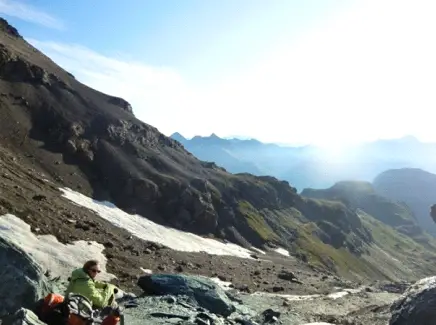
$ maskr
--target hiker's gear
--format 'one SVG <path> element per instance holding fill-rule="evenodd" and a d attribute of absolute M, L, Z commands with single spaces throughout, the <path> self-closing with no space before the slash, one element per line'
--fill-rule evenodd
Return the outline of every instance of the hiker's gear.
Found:
<path fill-rule="evenodd" d="M 109 305 L 109 301 L 114 294 L 114 289 L 117 289 L 114 285 L 103 282 L 97 281 L 93 279 L 81 268 L 80 268 L 73 271 L 71 275 L 69 284 L 65 293 L 66 296 L 71 293 L 79 294 L 85 297 L 91 301 L 94 307 L 103 308 Z"/>
<path fill-rule="evenodd" d="M 69 315 L 68 316 L 68 320 L 67 325 L 85 325 L 93 323 L 93 313 L 92 302 L 88 299 L 80 294 L 70 293 L 67 297 L 65 302 L 67 306 Z"/>

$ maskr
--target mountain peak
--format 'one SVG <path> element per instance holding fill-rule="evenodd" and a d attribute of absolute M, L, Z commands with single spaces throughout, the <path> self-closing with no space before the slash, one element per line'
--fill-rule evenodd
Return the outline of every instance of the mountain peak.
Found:
<path fill-rule="evenodd" d="M 214 139 L 222 139 L 214 133 L 212 133 L 209 138 Z"/>
<path fill-rule="evenodd" d="M 0 18 L 0 31 L 4 32 L 9 35 L 15 37 L 20 38 L 22 37 L 19 33 L 17 29 L 9 24 L 8 21 L 3 18 Z"/>
<path fill-rule="evenodd" d="M 178 132 L 176 132 L 172 134 L 171 133 L 170 138 L 171 138 L 180 142 L 183 141 L 187 140 L 183 135 Z"/>

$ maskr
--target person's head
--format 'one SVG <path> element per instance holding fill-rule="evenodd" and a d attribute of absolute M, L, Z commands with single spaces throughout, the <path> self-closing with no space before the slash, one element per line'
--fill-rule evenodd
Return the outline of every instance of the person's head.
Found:
<path fill-rule="evenodd" d="M 94 279 L 97 275 L 97 274 L 101 272 L 100 265 L 99 267 L 99 262 L 96 260 L 89 260 L 84 264 L 83 269 L 90 277 Z"/>

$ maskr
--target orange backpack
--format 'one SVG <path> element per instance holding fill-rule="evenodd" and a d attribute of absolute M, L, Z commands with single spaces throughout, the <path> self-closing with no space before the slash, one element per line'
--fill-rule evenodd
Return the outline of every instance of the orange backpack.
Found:
<path fill-rule="evenodd" d="M 112 314 L 111 314 L 104 318 L 104 319 L 101 325 L 117 325 L 120 321 L 120 317 Z"/>
<path fill-rule="evenodd" d="M 42 317 L 46 317 L 55 307 L 64 302 L 64 298 L 62 295 L 54 293 L 50 293 L 44 298 L 41 310 L 41 315 Z"/>

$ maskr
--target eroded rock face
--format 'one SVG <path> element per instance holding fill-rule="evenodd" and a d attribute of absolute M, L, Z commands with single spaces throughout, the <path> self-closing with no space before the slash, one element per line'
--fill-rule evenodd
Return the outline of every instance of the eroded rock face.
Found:
<path fill-rule="evenodd" d="M 21 307 L 27 308 L 31 308 L 37 300 L 43 297 L 50 291 L 50 287 L 39 265 L 34 261 L 24 252 L 11 243 L 4 239 L 0 238 L 0 293 L 0 317 L 3 317 L 14 312 Z"/>
<path fill-rule="evenodd" d="M 67 83 L 62 80 L 57 75 L 53 74 L 38 66 L 26 61 L 21 57 L 11 52 L 4 44 L 0 44 L 0 78 L 8 81 L 17 82 L 27 82 L 31 84 L 36 84 L 43 85 L 47 87 L 56 86 L 63 88 L 68 88 Z"/>
<path fill-rule="evenodd" d="M 10 25 L 4 18 L 0 18 L 0 30 L 5 31 L 8 35 L 21 38 L 22 37 L 19 33 L 17 29 Z"/>
<path fill-rule="evenodd" d="M 212 281 L 204 277 L 200 276 L 174 275 L 170 274 L 156 274 L 143 276 L 138 280 L 138 284 L 145 293 L 160 295 L 184 295 L 189 297 L 196 301 L 200 306 L 207 309 L 213 313 L 224 316 L 228 316 L 235 311 L 235 308 L 226 294 L 221 288 Z"/>
<path fill-rule="evenodd" d="M 119 107 L 125 111 L 133 115 L 133 113 L 132 106 L 125 100 L 121 98 L 117 97 L 110 97 L 109 102 L 109 103 Z"/>
<path fill-rule="evenodd" d="M 388 325 L 409 325 L 413 324 L 426 325 L 433 325 L 436 321 L 436 276 L 422 279 L 418 281 L 406 290 L 402 297 L 395 302 L 391 307 L 392 317 Z"/>

